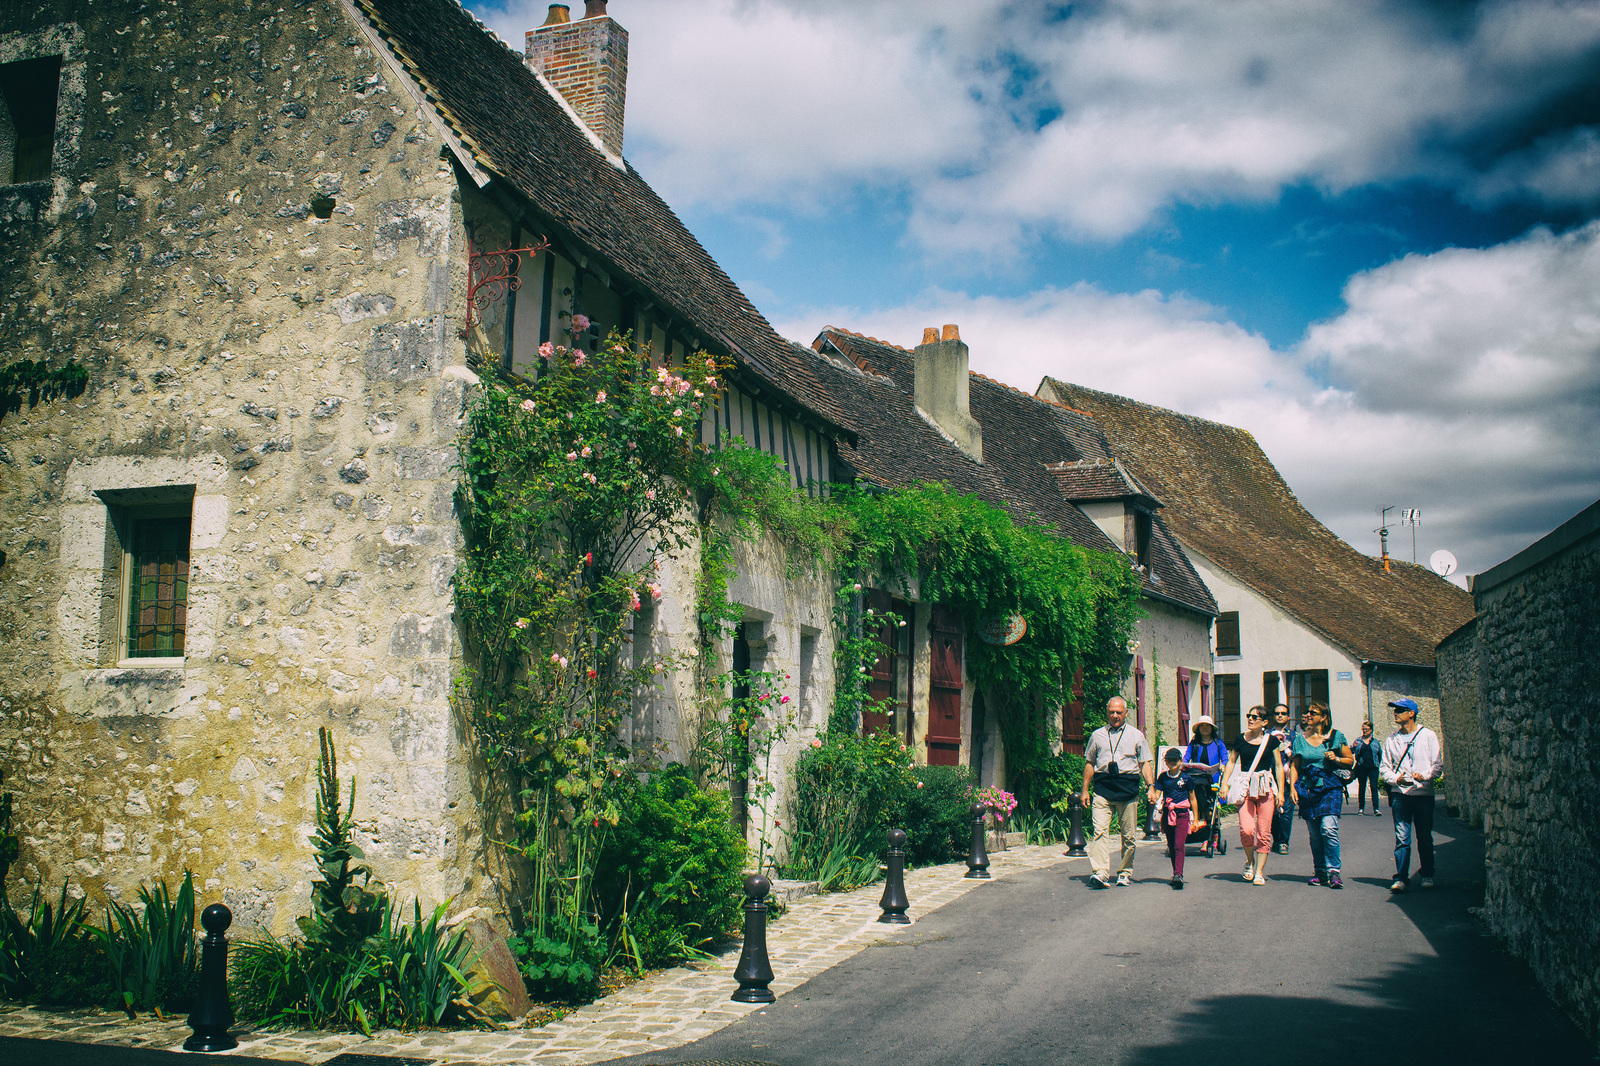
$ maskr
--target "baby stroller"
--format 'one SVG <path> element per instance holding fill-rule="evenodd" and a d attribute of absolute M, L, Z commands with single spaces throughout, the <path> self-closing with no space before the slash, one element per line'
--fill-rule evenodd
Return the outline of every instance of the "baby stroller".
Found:
<path fill-rule="evenodd" d="M 1185 840 L 1185 845 L 1198 844 L 1202 846 L 1201 854 L 1208 859 L 1215 854 L 1226 855 L 1227 843 L 1214 816 L 1217 806 L 1217 787 L 1209 770 L 1188 765 L 1186 769 L 1189 784 L 1194 794 L 1199 809 L 1192 814 L 1192 821 L 1205 821 L 1205 827 L 1190 831 Z"/>

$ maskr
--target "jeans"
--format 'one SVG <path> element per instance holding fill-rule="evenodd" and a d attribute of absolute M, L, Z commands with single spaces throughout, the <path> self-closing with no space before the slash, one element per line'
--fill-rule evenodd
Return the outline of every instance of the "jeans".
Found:
<path fill-rule="evenodd" d="M 1096 794 L 1092 799 L 1092 813 L 1093 835 L 1087 849 L 1093 873 L 1105 877 L 1110 874 L 1109 839 L 1110 823 L 1114 811 L 1119 819 L 1121 838 L 1121 859 L 1118 872 L 1131 873 L 1133 868 L 1138 826 L 1138 799 L 1113 803 Z"/>
<path fill-rule="evenodd" d="M 1395 791 L 1390 795 L 1395 827 L 1395 847 L 1396 879 L 1403 882 L 1408 880 L 1410 857 L 1414 836 L 1419 854 L 1419 876 L 1430 879 L 1434 873 L 1434 856 L 1432 835 L 1435 805 L 1434 794 L 1408 795 Z"/>
<path fill-rule="evenodd" d="M 1338 815 L 1328 815 L 1319 819 L 1314 823 L 1308 821 L 1308 837 L 1314 868 L 1319 878 L 1327 874 L 1340 873 L 1341 864 Z"/>
<path fill-rule="evenodd" d="M 1289 795 L 1283 798 L 1273 818 L 1272 829 L 1273 846 L 1288 846 L 1296 807 L 1291 789 Z"/>
<path fill-rule="evenodd" d="M 1381 809 L 1381 784 L 1377 768 L 1359 770 L 1356 775 L 1358 790 L 1358 810 L 1365 810 L 1366 800 L 1369 782 L 1372 796 L 1372 805 L 1375 812 Z"/>
<path fill-rule="evenodd" d="M 1175 824 L 1168 823 L 1165 817 L 1161 820 L 1171 854 L 1174 877 L 1182 878 L 1186 851 L 1186 842 L 1190 829 L 1191 810 L 1186 806 L 1175 811 Z"/>

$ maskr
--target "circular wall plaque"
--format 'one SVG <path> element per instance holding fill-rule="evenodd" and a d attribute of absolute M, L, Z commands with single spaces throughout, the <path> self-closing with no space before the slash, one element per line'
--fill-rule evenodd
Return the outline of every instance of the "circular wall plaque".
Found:
<path fill-rule="evenodd" d="M 1027 622 L 1021 615 L 1013 613 L 988 619 L 980 623 L 977 628 L 977 636 L 986 643 L 998 646 L 1008 646 L 1021 640 L 1027 633 Z"/>

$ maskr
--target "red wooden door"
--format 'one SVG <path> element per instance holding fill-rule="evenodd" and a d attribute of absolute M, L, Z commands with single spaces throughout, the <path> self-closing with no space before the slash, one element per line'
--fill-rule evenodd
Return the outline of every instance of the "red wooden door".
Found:
<path fill-rule="evenodd" d="M 1083 756 L 1085 746 L 1083 672 L 1080 666 L 1074 676 L 1071 687 L 1071 699 L 1063 706 L 1062 729 L 1063 751 Z"/>
<path fill-rule="evenodd" d="M 959 618 L 946 609 L 934 605 L 930 613 L 929 628 L 930 658 L 930 689 L 926 738 L 927 764 L 955 766 L 959 763 L 961 732 L 961 705 L 963 685 L 964 652 L 963 639 Z"/>
<path fill-rule="evenodd" d="M 895 658 L 893 653 L 898 635 L 891 626 L 866 624 L 863 629 L 879 642 L 878 656 L 870 666 L 869 696 L 873 703 L 872 707 L 862 709 L 862 733 L 867 736 L 893 728 L 890 714 L 895 696 Z M 890 610 L 891 598 L 887 591 L 869 588 L 865 597 L 866 607 L 874 611 L 874 617 L 880 617 Z"/>

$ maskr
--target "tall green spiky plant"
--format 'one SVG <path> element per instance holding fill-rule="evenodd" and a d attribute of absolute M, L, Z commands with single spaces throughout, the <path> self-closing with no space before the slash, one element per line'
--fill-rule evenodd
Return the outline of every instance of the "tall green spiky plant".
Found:
<path fill-rule="evenodd" d="M 325 727 L 319 730 L 320 751 L 316 800 L 316 830 L 310 839 L 322 879 L 312 885 L 312 913 L 297 920 L 307 943 L 337 953 L 349 952 L 381 929 L 388 901 L 381 882 L 374 882 L 372 868 L 364 863 L 364 853 L 352 840 L 355 781 L 349 782 L 348 799 L 342 810 L 335 748 Z"/>

